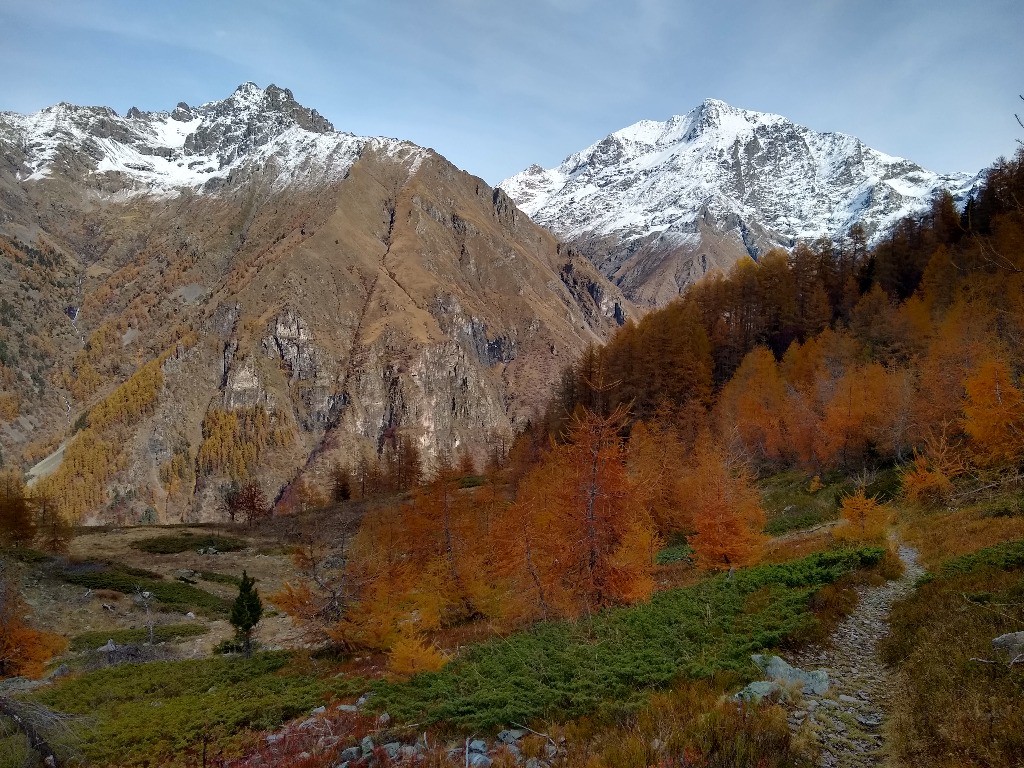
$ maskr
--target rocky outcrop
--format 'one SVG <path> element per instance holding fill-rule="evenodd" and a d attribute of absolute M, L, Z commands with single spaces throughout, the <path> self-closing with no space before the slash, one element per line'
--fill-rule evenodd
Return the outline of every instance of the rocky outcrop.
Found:
<path fill-rule="evenodd" d="M 441 454 L 483 456 L 493 439 L 507 444 L 509 435 L 541 408 L 561 369 L 589 344 L 602 341 L 634 311 L 630 302 L 584 258 L 528 219 L 506 195 L 427 150 L 402 142 L 341 134 L 283 89 L 246 84 L 225 100 L 195 107 L 181 103 L 170 113 L 92 111 L 66 105 L 29 116 L 0 115 L 0 145 L 13 170 L 0 169 L 0 234 L 31 231 L 68 255 L 66 272 L 54 279 L 81 292 L 62 299 L 51 320 L 69 327 L 52 362 L 60 376 L 71 376 L 82 338 L 118 339 L 117 345 L 96 343 L 93 363 L 102 373 L 102 387 L 71 402 L 72 421 L 141 362 L 179 347 L 188 353 L 169 365 L 158 405 L 124 440 L 125 466 L 115 483 L 154 504 L 162 520 L 198 520 L 214 513 L 217 488 L 229 478 L 205 474 L 195 461 L 204 440 L 204 418 L 210 409 L 265 409 L 273 429 L 288 434 L 253 469 L 271 497 L 303 472 L 319 480 L 334 461 L 354 463 L 405 436 L 417 442 L 428 464 Z M 56 446 L 64 436 L 66 420 L 39 420 L 31 425 L 49 425 Z M 82 307 L 72 329 L 62 307 Z M 43 413 L 42 398 L 25 403 L 27 414 Z M 26 427 L 5 450 L 23 445 L 31 431 Z M 25 306 L 23 317 L 43 316 L 40 307 Z M 173 464 L 181 482 L 166 481 Z"/>

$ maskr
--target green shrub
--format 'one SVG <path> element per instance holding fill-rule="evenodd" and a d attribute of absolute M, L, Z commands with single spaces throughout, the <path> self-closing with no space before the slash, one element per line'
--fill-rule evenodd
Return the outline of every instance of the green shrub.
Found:
<path fill-rule="evenodd" d="M 815 526 L 838 518 L 840 499 L 852 490 L 852 484 L 846 476 L 825 477 L 821 488 L 813 492 L 809 491 L 813 478 L 801 472 L 793 470 L 774 475 L 761 481 L 762 498 L 767 517 L 765 532 L 774 536 Z"/>
<path fill-rule="evenodd" d="M 85 563 L 69 566 L 60 575 L 63 580 L 69 583 L 93 589 L 108 589 L 128 594 L 138 591 L 149 591 L 163 609 L 184 612 L 190 611 L 209 616 L 225 616 L 230 606 L 227 601 L 195 586 L 176 581 L 172 582 L 163 580 L 159 574 L 108 563 Z"/>
<path fill-rule="evenodd" d="M 657 554 L 655 558 L 655 564 L 664 565 L 682 562 L 692 563 L 693 559 L 693 548 L 689 545 L 684 543 L 675 546 L 671 546 L 661 550 Z"/>
<path fill-rule="evenodd" d="M 738 572 L 732 580 L 723 574 L 695 586 L 657 593 L 649 603 L 614 609 L 580 621 L 543 623 L 525 632 L 474 646 L 439 672 L 421 674 L 404 683 L 377 683 L 375 703 L 400 721 L 430 722 L 443 721 L 467 728 L 487 728 L 545 718 L 573 718 L 597 712 L 626 711 L 642 703 L 651 689 L 664 688 L 680 675 L 702 679 L 724 669 L 754 675 L 749 654 L 784 643 L 790 637 L 807 631 L 815 620 L 807 604 L 818 589 L 854 569 L 880 563 L 884 550 L 874 548 L 821 553 L 787 564 L 762 566 Z"/>
<path fill-rule="evenodd" d="M 152 554 L 175 554 L 188 551 L 196 551 L 200 549 L 215 549 L 221 552 L 239 551 L 247 548 L 248 543 L 241 539 L 225 537 L 213 534 L 195 535 L 189 532 L 184 532 L 176 534 L 152 537 L 138 540 L 132 544 L 133 548 Z"/>
<path fill-rule="evenodd" d="M 149 638 L 148 628 L 130 629 L 86 632 L 73 637 L 70 643 L 70 650 L 75 651 L 88 650 L 98 648 L 110 640 L 119 645 L 135 645 L 148 642 Z M 172 624 L 154 627 L 154 642 L 169 642 L 203 635 L 209 631 L 209 627 L 201 624 Z"/>
<path fill-rule="evenodd" d="M 994 568 L 1002 570 L 1015 570 L 1024 568 L 1024 541 L 1015 541 L 1000 544 L 982 549 L 976 552 L 961 556 L 948 561 L 942 565 L 942 573 L 947 575 L 959 573 L 966 573 L 983 568 Z"/>
<path fill-rule="evenodd" d="M 322 703 L 328 696 L 354 694 L 353 682 L 336 678 L 321 680 L 313 670 L 298 669 L 287 652 L 257 654 L 251 659 L 227 658 L 130 664 L 104 669 L 59 682 L 35 695 L 38 701 L 54 709 L 89 719 L 79 747 L 86 763 L 98 765 L 167 766 L 196 765 L 194 749 L 207 737 L 211 752 L 233 754 L 247 731 L 272 729 Z"/>

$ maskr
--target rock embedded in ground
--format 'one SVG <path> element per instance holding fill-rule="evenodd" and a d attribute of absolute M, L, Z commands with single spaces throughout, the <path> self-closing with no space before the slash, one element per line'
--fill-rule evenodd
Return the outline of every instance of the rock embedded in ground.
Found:
<path fill-rule="evenodd" d="M 824 695 L 828 691 L 829 683 L 828 673 L 823 670 L 806 671 L 793 666 L 778 656 L 767 656 L 760 654 L 754 654 L 751 658 L 770 680 L 776 681 L 784 685 L 801 685 L 804 694 Z"/>
<path fill-rule="evenodd" d="M 1012 658 L 1024 653 L 1024 632 L 1014 632 L 1002 635 L 992 640 L 992 649 L 1007 652 Z"/>

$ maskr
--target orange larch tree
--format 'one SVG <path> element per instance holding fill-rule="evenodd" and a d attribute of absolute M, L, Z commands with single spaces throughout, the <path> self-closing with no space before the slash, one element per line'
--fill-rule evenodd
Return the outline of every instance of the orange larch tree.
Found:
<path fill-rule="evenodd" d="M 575 615 L 591 613 L 609 605 L 641 599 L 653 592 L 653 560 L 659 543 L 647 504 L 647 494 L 636 485 L 627 468 L 627 454 L 621 435 L 627 416 L 621 407 L 606 417 L 586 411 L 575 414 L 567 433 L 568 443 L 555 446 L 523 480 L 516 501 L 508 513 L 519 520 L 516 530 L 524 533 L 515 547 L 516 561 L 510 569 L 516 582 L 525 586 L 538 614 Z"/>
<path fill-rule="evenodd" d="M 883 538 L 890 513 L 888 507 L 879 503 L 875 498 L 866 496 L 864 489 L 860 488 L 856 493 L 844 498 L 840 513 L 841 524 L 835 530 L 836 537 L 840 539 L 860 541 L 875 541 Z"/>
<path fill-rule="evenodd" d="M 699 564 L 704 568 L 727 569 L 752 563 L 759 556 L 766 539 L 762 531 L 766 520 L 760 495 L 749 473 L 730 459 L 723 448 L 706 434 L 698 441 L 690 465 L 685 469 L 687 497 L 690 501 L 694 534 L 689 538 Z"/>
<path fill-rule="evenodd" d="M 40 677 L 48 660 L 66 647 L 66 642 L 60 636 L 31 628 L 23 621 L 28 608 L 15 586 L 10 582 L 0 563 L 0 679 L 16 676 L 35 678 Z"/>
<path fill-rule="evenodd" d="M 964 427 L 971 440 L 976 455 L 981 463 L 991 466 L 1005 465 L 1016 466 L 1024 459 L 1024 393 L 1015 385 L 1008 365 L 1003 359 L 988 359 L 981 363 L 976 370 L 965 382 L 967 401 L 964 407 Z"/>

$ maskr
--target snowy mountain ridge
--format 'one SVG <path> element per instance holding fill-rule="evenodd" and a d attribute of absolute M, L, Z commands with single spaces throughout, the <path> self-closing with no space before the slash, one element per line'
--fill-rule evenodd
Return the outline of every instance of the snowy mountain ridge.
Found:
<path fill-rule="evenodd" d="M 862 224 L 872 243 L 884 238 L 900 218 L 924 212 L 938 191 L 947 190 L 961 203 L 979 178 L 968 174 L 936 174 L 910 161 L 874 150 L 853 136 L 839 133 L 818 133 L 778 115 L 737 108 L 710 98 L 686 114 L 659 121 L 643 120 L 613 133 L 548 170 L 534 165 L 500 183 L 500 187 L 531 217 L 567 239 L 612 238 L 631 254 L 642 248 L 697 248 L 709 229 L 728 237 L 754 258 L 772 246 L 791 247 L 798 239 L 841 238 L 854 223 Z M 614 254 L 601 268 L 611 277 L 624 265 Z"/>
<path fill-rule="evenodd" d="M 133 107 L 124 118 L 108 107 L 80 107 L 63 102 L 28 115 L 9 112 L 0 113 L 0 138 L 22 149 L 21 181 L 36 181 L 51 177 L 56 168 L 88 178 L 104 191 L 175 196 L 183 188 L 209 192 L 256 173 L 267 173 L 272 186 L 279 188 L 291 183 L 320 184 L 342 177 L 365 147 L 372 146 L 390 153 L 415 154 L 423 151 L 413 144 L 393 139 L 362 137 L 335 131 L 332 124 L 315 111 L 297 104 L 291 91 L 271 85 L 263 90 L 252 82 L 241 85 L 226 99 L 193 107 L 181 102 L 171 112 L 143 112 Z"/>

